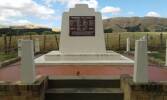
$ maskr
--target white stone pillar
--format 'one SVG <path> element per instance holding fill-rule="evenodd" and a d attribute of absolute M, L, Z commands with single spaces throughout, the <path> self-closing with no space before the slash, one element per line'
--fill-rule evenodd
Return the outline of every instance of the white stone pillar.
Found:
<path fill-rule="evenodd" d="M 147 41 L 147 36 L 146 35 L 144 36 L 143 37 L 142 39 Z"/>
<path fill-rule="evenodd" d="M 34 46 L 35 44 L 35 53 L 41 52 L 40 51 L 40 46 L 39 39 L 35 39 Z"/>
<path fill-rule="evenodd" d="M 18 57 L 21 57 L 21 43 L 23 39 L 18 39 L 17 43 L 18 45 Z"/>
<path fill-rule="evenodd" d="M 147 83 L 148 81 L 148 64 L 147 49 L 147 41 L 145 40 L 136 40 L 135 45 L 135 59 L 134 70 L 133 81 L 136 83 Z"/>
<path fill-rule="evenodd" d="M 31 40 L 22 40 L 21 47 L 22 50 L 21 55 L 21 79 L 23 83 L 30 84 L 34 82 L 35 78 L 35 69 L 34 60 L 34 56 L 33 41 Z"/>
<path fill-rule="evenodd" d="M 167 39 L 166 41 L 166 57 L 165 62 L 165 66 L 167 66 Z"/>
<path fill-rule="evenodd" d="M 126 51 L 129 52 L 130 52 L 130 38 L 127 38 L 127 42 Z"/>

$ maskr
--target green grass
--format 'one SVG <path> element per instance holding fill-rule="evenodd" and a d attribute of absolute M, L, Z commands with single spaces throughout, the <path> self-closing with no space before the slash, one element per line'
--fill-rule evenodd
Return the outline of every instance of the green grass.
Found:
<path fill-rule="evenodd" d="M 13 58 L 17 57 L 17 53 L 10 53 L 6 54 L 1 52 L 0 55 L 0 62 Z"/>
<path fill-rule="evenodd" d="M 154 58 L 157 59 L 162 60 L 160 61 L 165 61 L 165 54 L 166 56 L 165 52 L 159 52 L 157 53 L 150 53 L 149 56 Z"/>

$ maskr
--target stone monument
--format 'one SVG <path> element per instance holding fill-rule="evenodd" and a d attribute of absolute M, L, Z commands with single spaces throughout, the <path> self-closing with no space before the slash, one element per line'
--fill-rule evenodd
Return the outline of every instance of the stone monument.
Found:
<path fill-rule="evenodd" d="M 100 13 L 95 11 L 93 8 L 88 8 L 88 4 L 77 4 L 75 7 L 70 9 L 69 12 L 65 12 L 63 13 L 61 30 L 60 39 L 59 51 L 52 51 L 44 55 L 43 55 L 35 60 L 35 63 L 39 65 L 40 64 L 90 64 L 133 64 L 132 60 L 124 56 L 113 51 L 107 51 L 105 46 L 105 42 L 103 26 L 102 17 Z"/>
<path fill-rule="evenodd" d="M 104 36 L 103 28 L 103 24 L 101 14 L 98 12 L 94 12 L 96 11 L 92 8 L 88 8 L 88 5 L 84 4 L 80 5 L 76 5 L 76 7 L 75 8 L 71 8 L 69 12 L 65 12 L 63 15 L 62 21 L 62 25 L 60 39 L 60 50 L 62 53 L 69 54 L 73 54 L 94 53 L 104 53 L 106 52 Z"/>

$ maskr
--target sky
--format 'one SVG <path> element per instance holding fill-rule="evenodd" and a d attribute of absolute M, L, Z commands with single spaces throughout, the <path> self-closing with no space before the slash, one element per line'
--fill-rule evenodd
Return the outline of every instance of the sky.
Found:
<path fill-rule="evenodd" d="M 61 21 L 62 13 L 69 10 L 69 8 L 73 8 L 76 4 L 88 4 L 90 8 L 94 8 L 97 11 L 102 13 L 103 20 L 104 19 L 116 17 L 132 17 L 136 16 L 141 17 L 147 16 L 152 17 L 163 17 L 167 18 L 167 0 L 0 0 L 0 25 L 16 25 L 33 24 L 45 26 L 53 28 L 60 28 L 61 26 Z"/>

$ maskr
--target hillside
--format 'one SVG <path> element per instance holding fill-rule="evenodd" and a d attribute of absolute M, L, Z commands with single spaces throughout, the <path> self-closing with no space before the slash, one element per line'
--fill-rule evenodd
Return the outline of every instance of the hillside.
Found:
<path fill-rule="evenodd" d="M 155 32 L 155 31 L 157 32 L 162 30 L 163 31 L 167 31 L 167 18 L 163 18 L 149 17 L 116 17 L 118 18 L 113 18 L 107 19 L 103 21 L 104 25 L 105 32 L 106 31 L 121 32 L 137 32 L 135 31 L 141 32 L 145 31 L 146 32 L 151 31 Z"/>

